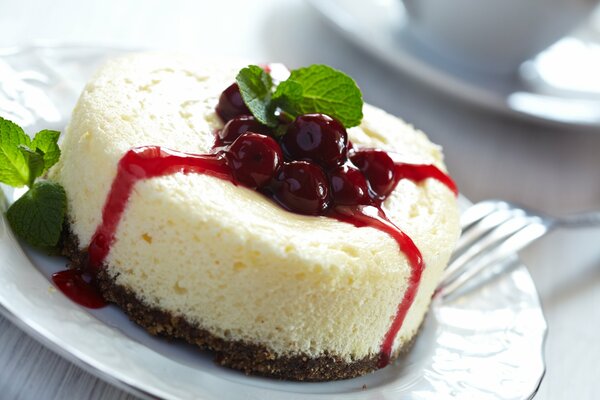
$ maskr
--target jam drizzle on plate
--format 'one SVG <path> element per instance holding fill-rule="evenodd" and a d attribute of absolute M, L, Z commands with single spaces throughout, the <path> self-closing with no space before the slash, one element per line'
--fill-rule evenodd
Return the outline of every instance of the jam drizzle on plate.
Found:
<path fill-rule="evenodd" d="M 79 269 L 67 269 L 53 274 L 51 278 L 52 280 L 59 290 L 74 302 L 88 308 L 97 309 L 106 306 L 106 303 L 96 287 L 92 283 L 92 277 L 87 273 Z"/>

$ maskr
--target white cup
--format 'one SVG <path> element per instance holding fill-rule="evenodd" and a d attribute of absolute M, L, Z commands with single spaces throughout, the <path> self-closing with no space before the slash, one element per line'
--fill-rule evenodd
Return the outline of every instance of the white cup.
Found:
<path fill-rule="evenodd" d="M 515 72 L 522 62 L 535 55 L 555 42 L 588 18 L 597 4 L 597 0 L 403 0 L 409 16 L 410 31 L 420 43 L 453 63 L 475 70 L 502 74 Z"/>

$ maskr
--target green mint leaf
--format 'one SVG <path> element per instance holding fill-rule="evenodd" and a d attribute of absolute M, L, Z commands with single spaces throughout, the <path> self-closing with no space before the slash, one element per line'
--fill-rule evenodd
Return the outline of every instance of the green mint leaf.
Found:
<path fill-rule="evenodd" d="M 280 107 L 290 102 L 292 107 L 289 111 L 284 108 L 284 110 L 294 114 L 320 113 L 325 114 L 340 121 L 347 128 L 358 125 L 362 119 L 362 112 L 363 102 L 360 90 L 352 78 L 342 72 L 325 65 L 314 65 L 292 71 L 288 79 L 302 86 L 302 93 L 301 98 L 298 102 L 296 85 L 285 87 L 286 93 L 284 97 L 288 97 Z M 293 91 L 289 88 L 292 87 L 294 94 L 289 94 Z"/>
<path fill-rule="evenodd" d="M 21 187 L 29 183 L 29 178 L 28 163 L 19 147 L 21 145 L 29 147 L 31 144 L 31 140 L 20 127 L 12 122 L 0 117 L 0 181 L 8 185 L 15 187 Z"/>
<path fill-rule="evenodd" d="M 27 147 L 23 145 L 19 145 L 19 149 L 23 155 L 26 161 L 29 178 L 28 176 L 27 186 L 31 188 L 36 178 L 40 176 L 44 170 L 44 153 L 40 150 L 34 151 Z"/>
<path fill-rule="evenodd" d="M 26 193 L 9 207 L 6 214 L 9 224 L 16 235 L 26 242 L 36 247 L 46 248 L 56 246 L 60 238 L 66 211 L 66 195 L 64 190 L 59 184 L 47 181 L 38 181 Z"/>
<path fill-rule="evenodd" d="M 277 119 L 275 116 L 273 106 L 271 102 L 271 98 L 273 87 L 273 83 L 269 74 L 264 71 L 261 67 L 254 65 L 249 66 L 241 69 L 236 77 L 236 81 L 239 87 L 243 100 L 251 112 L 258 121 L 265 125 L 273 127 L 277 125 Z"/>
<path fill-rule="evenodd" d="M 278 107 L 295 116 L 298 115 L 297 108 L 296 110 L 297 104 L 301 103 L 303 99 L 303 88 L 301 84 L 295 81 L 287 80 L 280 83 L 277 87 L 272 97 L 273 103 Z"/>
<path fill-rule="evenodd" d="M 48 130 L 42 130 L 36 134 L 31 143 L 32 148 L 43 152 L 44 167 L 40 175 L 44 174 L 51 167 L 58 162 L 61 153 L 58 144 L 58 139 L 60 135 L 60 131 Z"/>

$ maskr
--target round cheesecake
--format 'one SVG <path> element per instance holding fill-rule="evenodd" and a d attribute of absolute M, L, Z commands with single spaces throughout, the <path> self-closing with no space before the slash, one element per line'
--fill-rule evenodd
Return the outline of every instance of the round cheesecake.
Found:
<path fill-rule="evenodd" d="M 104 297 L 120 306 L 136 322 L 153 334 L 179 338 L 215 352 L 217 362 L 250 373 L 300 380 L 327 380 L 353 377 L 379 368 L 382 345 L 410 283 L 412 263 L 391 236 L 373 227 L 359 227 L 324 216 L 309 216 L 291 213 L 258 192 L 206 174 L 177 172 L 136 182 L 115 231 L 114 240 L 95 277 Z M 224 126 L 215 109 L 221 92 L 234 82 L 242 63 L 208 63 L 204 58 L 173 54 L 145 53 L 128 56 L 108 62 L 84 88 L 64 137 L 60 162 L 51 170 L 51 179 L 58 181 L 67 191 L 71 257 L 85 255 L 99 224 L 121 160 L 130 149 L 142 146 L 158 146 L 186 153 L 203 154 L 211 153 L 216 131 Z M 410 237 L 422 255 L 424 266 L 415 296 L 390 347 L 392 360 L 412 342 L 427 312 L 433 294 L 459 234 L 457 201 L 454 192 L 437 179 L 410 180 L 403 178 L 381 206 L 390 220 Z M 406 162 L 433 165 L 445 171 L 440 147 L 431 143 L 426 136 L 397 118 L 366 104 L 361 125 L 347 130 L 354 147 L 385 149 Z"/>

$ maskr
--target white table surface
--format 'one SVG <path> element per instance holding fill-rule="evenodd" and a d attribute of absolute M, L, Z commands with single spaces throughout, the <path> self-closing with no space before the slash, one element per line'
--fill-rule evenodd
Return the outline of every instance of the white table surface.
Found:
<path fill-rule="evenodd" d="M 278 1 L 228 1 L 138 0 L 68 1 L 0 0 L 0 47 L 28 43 L 39 39 L 62 42 L 114 45 L 166 49 L 181 49 L 213 55 L 223 55 L 284 62 L 292 67 L 314 63 L 325 63 L 344 70 L 357 80 L 367 101 L 402 117 L 427 132 L 431 139 L 444 147 L 448 166 L 463 193 L 473 201 L 489 198 L 501 198 L 516 201 L 556 214 L 600 208 L 600 131 L 578 132 L 574 129 L 549 127 L 497 115 L 470 107 L 415 82 L 409 77 L 379 63 L 332 31 L 300 0 Z M 600 354 L 600 229 L 553 233 L 522 252 L 522 258 L 529 267 L 541 296 L 550 330 L 546 347 L 547 373 L 536 399 L 596 399 L 600 390 L 599 368 Z M 0 399 L 131 399 L 135 398 L 98 379 L 44 348 L 0 316 Z"/>

